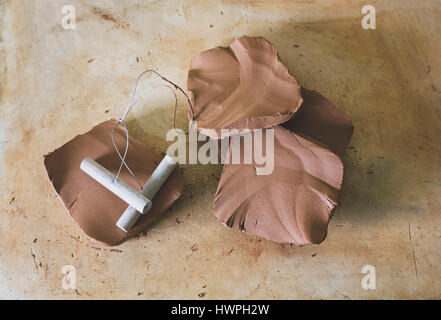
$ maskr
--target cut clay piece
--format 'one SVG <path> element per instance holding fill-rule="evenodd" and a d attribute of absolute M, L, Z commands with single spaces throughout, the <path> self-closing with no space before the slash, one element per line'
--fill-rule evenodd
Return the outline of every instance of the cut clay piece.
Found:
<path fill-rule="evenodd" d="M 294 118 L 282 124 L 286 128 L 310 139 L 326 146 L 337 154 L 342 155 L 348 145 L 354 129 L 351 119 L 328 100 L 318 93 L 313 91 L 303 88 L 301 89 L 303 100 L 303 104 L 296 114 Z"/>
<path fill-rule="evenodd" d="M 112 143 L 111 132 L 116 123 L 115 119 L 100 124 L 87 133 L 76 137 L 61 147 L 46 156 L 44 162 L 48 175 L 56 191 L 71 215 L 90 238 L 107 245 L 117 245 L 142 231 L 160 217 L 182 193 L 184 182 L 182 174 L 177 169 L 173 172 L 154 198 L 151 210 L 140 218 L 128 234 L 116 226 L 117 221 L 129 205 L 94 180 L 80 169 L 80 163 L 84 158 L 89 157 L 103 166 L 115 175 L 121 163 Z M 129 147 L 126 162 L 139 181 L 142 186 L 160 162 L 162 157 L 154 153 L 138 140 L 129 135 Z M 126 141 L 125 131 L 119 125 L 115 130 L 114 135 L 116 144 L 121 151 L 125 149 Z M 139 191 L 139 186 L 127 170 L 123 169 L 120 175 L 120 179 Z"/>
<path fill-rule="evenodd" d="M 328 149 L 320 145 L 310 141 L 278 125 L 274 130 L 274 171 L 268 175 L 256 175 L 255 164 L 225 164 L 222 173 L 214 202 L 214 212 L 218 219 L 228 227 L 261 236 L 270 240 L 281 243 L 289 243 L 299 246 L 307 244 L 318 244 L 325 239 L 327 232 L 327 227 L 333 208 L 337 205 L 338 197 L 343 177 L 343 164 L 339 157 Z M 267 153 L 265 144 L 262 155 Z M 232 143 L 230 143 L 230 153 L 232 148 Z"/>
<path fill-rule="evenodd" d="M 219 47 L 200 53 L 193 57 L 188 75 L 187 86 L 193 108 L 189 114 L 190 120 L 197 121 L 198 130 L 213 139 L 218 139 L 232 134 L 230 133 L 222 133 L 220 129 L 255 129 L 272 127 L 291 119 L 302 103 L 300 87 L 295 78 L 289 74 L 287 67 L 280 60 L 275 47 L 262 37 L 243 37 L 235 40 L 227 47 Z"/>

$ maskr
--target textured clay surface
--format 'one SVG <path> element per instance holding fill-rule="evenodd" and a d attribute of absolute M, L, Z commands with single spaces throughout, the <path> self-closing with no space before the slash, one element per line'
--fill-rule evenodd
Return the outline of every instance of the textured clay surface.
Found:
<path fill-rule="evenodd" d="M 336 205 L 343 178 L 343 165 L 339 157 L 332 152 L 309 141 L 278 125 L 274 130 L 274 169 L 272 173 L 267 175 L 257 175 L 254 161 L 250 164 L 225 164 L 219 184 L 214 203 L 214 213 L 227 227 L 258 235 L 270 240 L 282 243 L 290 243 L 300 246 L 307 244 L 317 244 L 323 241 L 327 232 L 327 226 L 333 209 Z M 232 148 L 234 142 L 230 142 L 230 153 Z M 250 133 L 255 140 L 254 133 Z M 263 148 L 263 155 L 267 149 Z"/>
<path fill-rule="evenodd" d="M 353 125 L 349 117 L 318 93 L 305 89 L 301 90 L 305 97 L 299 112 L 294 114 L 294 119 L 275 128 L 274 163 L 275 169 L 270 175 L 255 175 L 254 164 L 225 164 L 216 195 L 214 207 L 215 214 L 226 226 L 253 234 L 259 235 L 269 240 L 298 245 L 317 244 L 323 241 L 327 232 L 327 227 L 332 211 L 336 205 L 343 178 L 343 165 L 339 157 L 332 152 L 319 147 L 314 141 L 342 155 L 348 144 L 353 130 Z M 263 129 L 278 123 L 268 115 L 263 122 L 259 114 L 280 114 L 281 107 L 292 105 L 293 93 L 301 101 L 297 84 L 291 85 L 287 79 L 294 81 L 278 58 L 276 48 L 262 37 L 243 37 L 235 40 L 228 48 L 220 47 L 200 53 L 192 59 L 187 86 L 192 94 L 195 114 L 200 127 L 202 119 L 216 119 L 216 125 L 207 126 L 217 129 L 215 133 L 210 134 L 203 123 L 199 131 L 211 136 L 219 134 L 219 128 L 227 128 L 224 124 L 234 117 L 246 118 L 232 123 L 228 128 L 243 129 Z M 307 144 L 313 147 L 304 146 L 296 135 L 288 130 L 300 133 L 310 140 Z M 286 74 L 289 76 L 284 78 L 279 75 Z M 230 151 L 233 143 L 230 138 Z M 253 140 L 255 133 L 250 133 Z"/>
<path fill-rule="evenodd" d="M 234 40 L 227 48 L 219 47 L 197 54 L 191 61 L 191 65 L 188 75 L 187 86 L 193 106 L 193 112 L 191 120 L 196 120 L 200 132 L 214 139 L 230 135 L 222 133 L 222 129 L 257 129 L 271 127 L 290 119 L 299 108 L 302 102 L 300 87 L 294 77 L 290 75 L 286 66 L 280 61 L 276 48 L 269 42 L 261 37 L 245 37 Z"/>
<path fill-rule="evenodd" d="M 120 243 L 144 230 L 161 216 L 168 207 L 181 195 L 184 185 L 183 177 L 179 169 L 175 170 L 154 198 L 151 210 L 139 219 L 129 233 L 124 232 L 116 226 L 116 223 L 128 205 L 81 170 L 80 163 L 84 158 L 89 157 L 96 161 L 115 175 L 121 163 L 112 143 L 111 138 L 111 132 L 116 123 L 114 119 L 96 126 L 88 132 L 76 137 L 45 157 L 44 163 L 50 180 L 69 213 L 90 238 L 107 245 L 115 245 Z M 129 135 L 129 147 L 126 162 L 142 186 L 160 162 L 162 157 L 154 153 L 142 143 Z M 121 153 L 124 149 L 126 144 L 126 134 L 120 124 L 114 131 L 114 140 Z M 119 178 L 139 192 L 140 188 L 134 179 L 124 167 Z"/>
<path fill-rule="evenodd" d="M 282 124 L 285 128 L 305 136 L 324 145 L 339 155 L 343 155 L 348 145 L 354 129 L 351 119 L 345 113 L 338 109 L 335 105 L 320 94 L 314 91 L 302 88 L 302 96 L 304 100 L 300 110 L 296 114 L 294 118 Z"/>

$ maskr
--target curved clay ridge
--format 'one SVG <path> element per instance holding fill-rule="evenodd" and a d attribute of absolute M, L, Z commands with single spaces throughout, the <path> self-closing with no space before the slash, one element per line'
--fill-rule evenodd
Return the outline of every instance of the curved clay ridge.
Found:
<path fill-rule="evenodd" d="M 187 86 L 193 107 L 193 115 L 189 114 L 191 120 L 197 121 L 199 131 L 213 139 L 230 135 L 221 133 L 221 129 L 256 129 L 272 127 L 291 119 L 302 103 L 300 87 L 294 77 L 290 75 L 287 68 L 279 59 L 276 48 L 269 42 L 261 37 L 242 37 L 237 39 L 228 47 L 219 47 L 200 53 L 193 57 L 188 75 Z"/>
<path fill-rule="evenodd" d="M 269 175 L 256 176 L 254 164 L 225 164 L 223 170 L 215 197 L 214 206 L 215 216 L 228 227 L 249 233 L 255 234 L 276 242 L 285 243 L 291 243 L 300 246 L 307 244 L 318 244 L 325 239 L 327 232 L 327 226 L 333 209 L 336 205 L 343 178 L 343 165 L 339 157 L 328 149 L 306 139 L 278 125 L 274 130 L 274 171 Z M 230 152 L 232 147 L 230 143 Z"/>
<path fill-rule="evenodd" d="M 80 163 L 86 157 L 92 158 L 114 174 L 118 171 L 121 161 L 116 153 L 110 137 L 111 131 L 115 124 L 116 120 L 110 120 L 96 126 L 88 132 L 76 137 L 45 157 L 44 163 L 49 177 L 56 191 L 71 215 L 89 237 L 105 245 L 117 245 L 134 236 L 144 230 L 161 216 L 181 195 L 184 185 L 184 179 L 178 169 L 174 171 L 153 199 L 153 205 L 150 211 L 142 216 L 127 234 L 116 226 L 116 223 L 128 205 L 122 200 L 95 181 L 80 169 Z M 141 184 L 146 182 L 163 157 L 154 153 L 141 142 L 129 135 L 129 147 L 126 162 Z M 114 135 L 116 144 L 120 150 L 125 150 L 126 138 L 124 130 L 120 126 L 115 129 Z M 124 169 L 119 177 L 138 191 L 139 187 L 131 175 Z"/>

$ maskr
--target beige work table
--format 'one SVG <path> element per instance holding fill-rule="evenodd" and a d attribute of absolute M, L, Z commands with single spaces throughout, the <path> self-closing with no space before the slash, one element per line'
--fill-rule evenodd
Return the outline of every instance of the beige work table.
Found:
<path fill-rule="evenodd" d="M 231 298 L 236 299 L 331 299 L 441 298 L 441 7 L 439 1 L 143 1 L 69 1 L 76 11 L 75 30 L 63 30 L 61 9 L 67 1 L 6 1 L 0 5 L 0 298 L 79 299 L 121 298 L 150 299 L 180 298 L 201 299 Z M 91 242 L 67 213 L 51 186 L 43 164 L 43 156 L 102 121 L 121 116 L 137 76 L 145 68 L 154 68 L 184 87 L 191 57 L 198 52 L 220 45 L 225 46 L 241 35 L 263 36 L 276 45 L 280 56 L 301 85 L 321 93 L 354 119 L 355 131 L 344 159 L 345 177 L 339 205 L 329 226 L 328 238 L 320 245 L 297 248 L 271 242 L 225 228 L 213 215 L 212 204 L 221 170 L 221 165 L 183 165 L 186 184 L 183 195 L 162 218 L 143 234 L 117 247 L 104 247 Z M 166 151 L 165 133 L 170 129 L 173 110 L 173 97 L 166 89 L 147 90 L 161 82 L 145 80 L 139 89 L 143 97 L 128 119 L 129 132 L 158 152 Z M 363 30 L 361 8 L 368 3 L 376 8 L 376 30 Z M 365 264 L 376 269 L 376 289 L 364 289 L 361 284 Z M 76 289 L 64 289 L 62 269 L 66 264 L 75 267 Z M 185 101 L 180 97 L 177 117 L 180 128 L 187 125 Z"/>

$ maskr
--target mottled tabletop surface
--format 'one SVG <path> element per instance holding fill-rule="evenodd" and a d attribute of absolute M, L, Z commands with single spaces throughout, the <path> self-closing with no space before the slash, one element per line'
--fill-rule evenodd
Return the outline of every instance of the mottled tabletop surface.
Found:
<path fill-rule="evenodd" d="M 0 1 L 0 298 L 83 299 L 116 298 L 154 299 L 169 298 L 211 299 L 224 298 L 286 299 L 441 298 L 441 41 L 441 9 L 439 1 L 368 1 L 376 10 L 376 29 L 365 30 L 362 26 L 364 1 L 158 1 L 11 1 Z M 49 182 L 43 163 L 43 156 L 102 121 L 121 116 L 137 75 L 146 68 L 154 68 L 184 87 L 191 57 L 200 51 L 220 45 L 226 45 L 241 35 L 263 36 L 276 45 L 281 58 L 302 86 L 321 93 L 354 119 L 355 131 L 344 159 L 345 176 L 340 205 L 330 223 L 328 237 L 321 245 L 297 248 L 274 243 L 225 228 L 213 215 L 212 205 L 221 171 L 221 165 L 183 165 L 186 184 L 183 195 L 162 218 L 143 234 L 117 247 L 104 247 L 91 242 L 65 210 Z M 165 135 L 171 126 L 174 98 L 164 86 L 148 91 L 160 81 L 146 80 L 140 86 L 143 97 L 128 118 L 128 126 L 131 133 L 159 153 L 168 149 Z M 375 267 L 376 289 L 364 289 L 362 268 L 367 265 Z M 75 9 L 75 29 L 64 29 L 62 7 L 68 3 Z M 63 266 L 72 266 L 75 271 L 75 289 L 63 286 Z M 186 102 L 180 97 L 177 116 L 178 127 L 187 126 Z"/>

